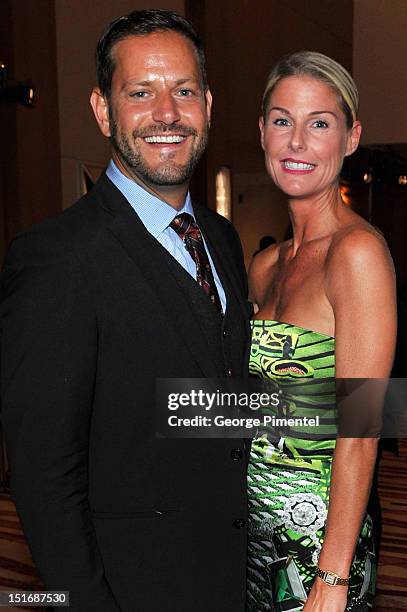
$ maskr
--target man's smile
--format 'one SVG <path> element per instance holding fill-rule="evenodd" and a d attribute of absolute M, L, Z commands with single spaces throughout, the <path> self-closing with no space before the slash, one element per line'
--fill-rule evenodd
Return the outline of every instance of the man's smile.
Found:
<path fill-rule="evenodd" d="M 143 138 L 146 143 L 157 144 L 175 144 L 180 143 L 184 141 L 186 137 L 179 135 L 162 135 L 158 136 L 148 136 Z"/>

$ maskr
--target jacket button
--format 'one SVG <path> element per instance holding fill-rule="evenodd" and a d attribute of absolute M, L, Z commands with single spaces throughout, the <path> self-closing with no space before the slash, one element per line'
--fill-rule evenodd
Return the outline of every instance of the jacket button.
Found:
<path fill-rule="evenodd" d="M 227 334 L 227 332 L 225 328 L 222 333 L 223 337 L 225 338 Z"/>
<path fill-rule="evenodd" d="M 231 451 L 231 457 L 233 461 L 239 461 L 242 457 L 243 455 L 243 451 L 241 450 L 242 449 L 236 448 Z"/>
<path fill-rule="evenodd" d="M 233 524 L 235 528 L 240 529 L 244 527 L 246 523 L 244 519 L 236 519 Z"/>
<path fill-rule="evenodd" d="M 232 376 L 232 372 L 230 368 L 228 368 L 227 372 L 227 376 L 230 377 Z"/>

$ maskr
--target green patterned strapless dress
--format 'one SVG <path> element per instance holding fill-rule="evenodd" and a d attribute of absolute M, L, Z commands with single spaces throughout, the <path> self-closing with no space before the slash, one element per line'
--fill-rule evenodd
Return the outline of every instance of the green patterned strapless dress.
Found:
<path fill-rule="evenodd" d="M 304 430 L 294 428 L 264 433 L 253 440 L 248 472 L 249 525 L 247 612 L 301 611 L 314 581 L 319 554 L 322 546 L 329 499 L 331 469 L 335 440 L 332 436 L 332 425 L 321 425 L 314 434 L 304 435 Z M 327 414 L 326 409 L 335 408 L 335 338 L 289 324 L 267 320 L 253 320 L 252 325 L 252 341 L 250 363 L 251 375 L 272 381 L 277 381 L 285 399 L 285 417 L 301 417 Z M 375 582 L 375 558 L 371 517 L 366 515 L 357 544 L 350 574 L 351 579 L 347 610 L 363 612 L 372 608 Z"/>

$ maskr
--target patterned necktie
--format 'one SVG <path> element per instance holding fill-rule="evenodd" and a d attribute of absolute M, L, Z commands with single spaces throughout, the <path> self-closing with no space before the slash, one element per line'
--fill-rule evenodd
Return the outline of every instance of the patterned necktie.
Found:
<path fill-rule="evenodd" d="M 219 296 L 203 241 L 202 235 L 192 216 L 187 213 L 182 213 L 174 218 L 170 226 L 179 236 L 183 241 L 189 253 L 196 264 L 197 282 L 203 289 L 219 312 L 223 312 Z"/>

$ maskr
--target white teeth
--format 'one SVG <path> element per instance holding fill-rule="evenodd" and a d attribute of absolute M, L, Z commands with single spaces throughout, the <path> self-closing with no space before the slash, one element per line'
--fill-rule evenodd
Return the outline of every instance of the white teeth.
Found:
<path fill-rule="evenodd" d="M 170 135 L 166 136 L 162 135 L 164 136 L 154 136 L 146 137 L 144 138 L 145 142 L 150 143 L 166 143 L 164 144 L 178 143 L 182 142 L 184 140 L 184 136 L 176 135 Z"/>
<path fill-rule="evenodd" d="M 315 166 L 316 165 L 299 162 L 295 162 L 287 160 L 283 162 L 285 167 L 288 169 L 297 170 L 312 170 Z"/>

